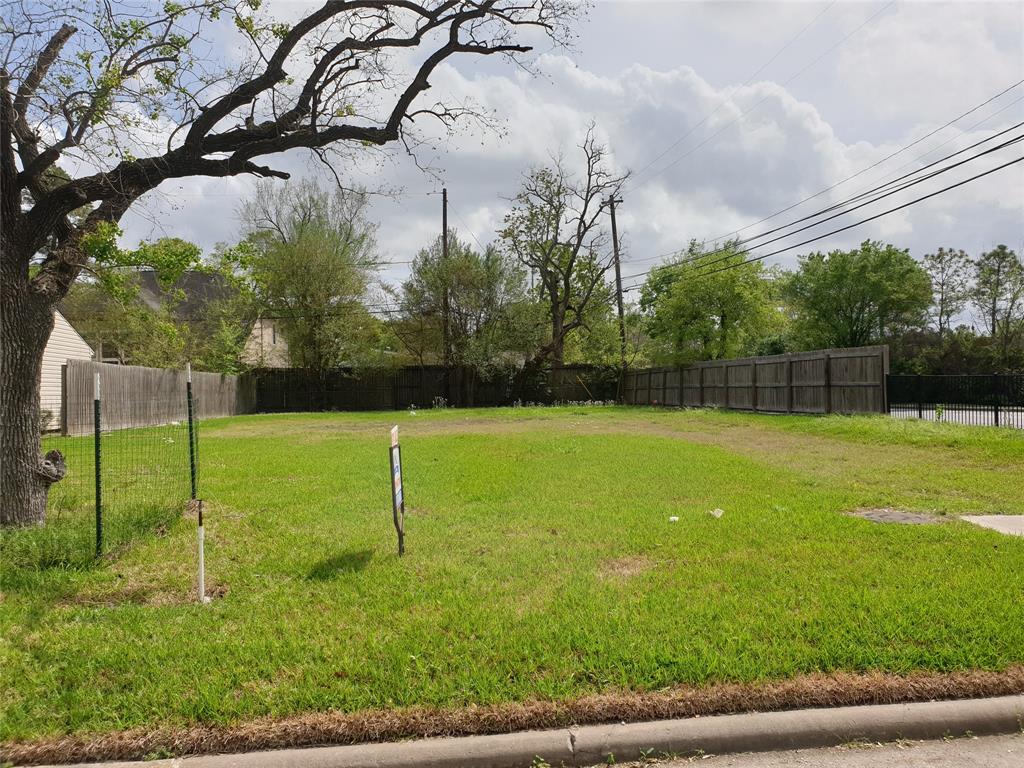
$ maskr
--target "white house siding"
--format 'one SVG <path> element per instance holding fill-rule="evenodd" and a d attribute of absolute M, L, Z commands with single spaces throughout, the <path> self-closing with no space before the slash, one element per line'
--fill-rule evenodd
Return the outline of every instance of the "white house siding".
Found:
<path fill-rule="evenodd" d="M 59 428 L 61 421 L 62 379 L 61 368 L 68 359 L 82 359 L 89 360 L 93 358 L 93 350 L 59 312 L 55 312 L 55 321 L 53 330 L 44 351 L 40 383 L 41 406 L 44 411 L 48 410 L 53 414 L 47 426 L 48 430 Z"/>
<path fill-rule="evenodd" d="M 275 320 L 261 318 L 256 321 L 244 347 L 241 357 L 242 362 L 252 366 L 263 368 L 284 368 L 290 366 L 290 361 L 287 344 L 284 339 L 281 330 Z"/>

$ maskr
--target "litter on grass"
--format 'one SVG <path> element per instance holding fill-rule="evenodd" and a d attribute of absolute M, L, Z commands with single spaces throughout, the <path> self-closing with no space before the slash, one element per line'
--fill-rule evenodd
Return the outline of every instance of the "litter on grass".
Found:
<path fill-rule="evenodd" d="M 721 518 L 725 511 L 719 508 L 715 508 L 708 513 L 716 519 Z"/>

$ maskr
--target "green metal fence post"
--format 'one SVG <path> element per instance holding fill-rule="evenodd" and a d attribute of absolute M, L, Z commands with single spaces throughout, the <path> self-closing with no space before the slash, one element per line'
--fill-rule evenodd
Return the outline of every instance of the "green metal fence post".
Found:
<path fill-rule="evenodd" d="M 186 367 L 186 392 L 188 427 L 189 454 L 190 470 L 191 492 L 191 499 L 195 500 L 197 496 L 196 440 L 194 421 L 194 412 L 191 365 L 187 362 Z"/>

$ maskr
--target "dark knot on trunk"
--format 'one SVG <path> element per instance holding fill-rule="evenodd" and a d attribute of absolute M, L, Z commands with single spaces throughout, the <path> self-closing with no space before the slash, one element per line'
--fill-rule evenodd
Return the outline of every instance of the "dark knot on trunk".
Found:
<path fill-rule="evenodd" d="M 65 458 L 59 450 L 51 450 L 46 453 L 35 472 L 45 481 L 51 484 L 60 481 L 65 475 L 67 470 Z"/>

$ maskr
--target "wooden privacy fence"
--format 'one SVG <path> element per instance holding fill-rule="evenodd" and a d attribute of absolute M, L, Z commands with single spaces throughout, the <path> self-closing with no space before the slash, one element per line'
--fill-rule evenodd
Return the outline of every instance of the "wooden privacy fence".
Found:
<path fill-rule="evenodd" d="M 184 370 L 164 369 L 99 363 L 82 360 L 69 360 L 62 370 L 62 432 L 71 435 L 90 433 L 93 429 L 94 375 L 99 372 L 102 398 L 102 422 L 104 430 L 160 425 L 186 419 L 186 374 Z M 234 415 L 253 411 L 255 407 L 255 385 L 250 377 L 193 371 L 193 388 L 196 417 L 200 419 Z"/>
<path fill-rule="evenodd" d="M 701 362 L 682 367 L 655 368 L 626 372 L 623 384 L 623 399 L 626 404 L 708 407 L 779 413 L 887 413 L 886 377 L 889 366 L 888 346 L 867 347 L 832 349 L 762 357 Z"/>

